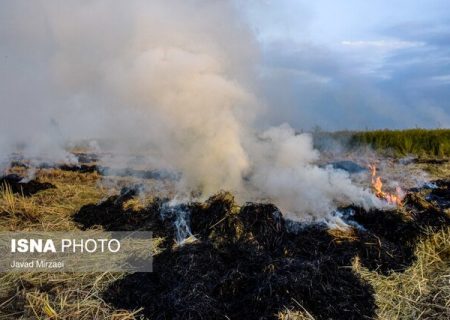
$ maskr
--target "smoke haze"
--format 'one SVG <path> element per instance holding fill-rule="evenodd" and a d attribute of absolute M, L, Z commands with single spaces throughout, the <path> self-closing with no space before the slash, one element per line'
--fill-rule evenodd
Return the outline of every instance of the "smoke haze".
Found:
<path fill-rule="evenodd" d="M 46 1 L 6 1 L 0 14 L 1 86 L 0 150 L 2 157 L 7 157 L 20 143 L 27 158 L 42 156 L 54 161 L 74 161 L 64 147 L 68 142 L 83 139 L 103 139 L 114 142 L 114 149 L 119 154 L 143 153 L 149 165 L 182 173 L 177 189 L 180 194 L 188 195 L 194 192 L 205 197 L 220 190 L 229 190 L 236 193 L 241 201 L 258 198 L 270 199 L 295 218 L 302 219 L 306 213 L 323 218 L 334 209 L 337 202 L 353 202 L 360 205 L 380 205 L 379 201 L 367 191 L 354 186 L 345 172 L 316 166 L 319 155 L 313 148 L 311 137 L 306 134 L 297 135 L 288 124 L 258 132 L 257 117 L 265 111 L 264 102 L 259 98 L 261 88 L 257 74 L 260 54 L 256 39 L 231 1 L 74 1 L 68 2 Z"/>

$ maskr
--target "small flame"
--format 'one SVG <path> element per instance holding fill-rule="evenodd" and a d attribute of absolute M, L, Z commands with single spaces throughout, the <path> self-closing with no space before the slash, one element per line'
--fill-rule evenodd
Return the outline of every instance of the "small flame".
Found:
<path fill-rule="evenodd" d="M 401 206 L 403 205 L 404 193 L 404 192 L 400 187 L 396 187 L 396 192 L 395 194 L 389 193 L 383 191 L 383 184 L 381 178 L 382 177 L 377 176 L 377 172 L 376 174 L 377 169 L 375 165 L 369 165 L 369 169 L 371 170 L 371 178 L 372 186 L 375 192 L 375 195 L 380 198 L 385 200 L 389 203 L 394 205 Z"/>

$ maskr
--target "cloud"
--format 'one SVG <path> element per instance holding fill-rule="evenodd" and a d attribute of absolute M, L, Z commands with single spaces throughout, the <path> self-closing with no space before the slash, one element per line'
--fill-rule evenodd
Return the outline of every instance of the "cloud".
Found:
<path fill-rule="evenodd" d="M 424 46 L 426 44 L 423 42 L 404 41 L 400 40 L 369 40 L 371 41 L 363 40 L 353 41 L 345 40 L 340 43 L 345 46 L 361 49 L 373 49 L 394 50 Z"/>
<path fill-rule="evenodd" d="M 407 108 L 396 96 L 389 93 L 379 86 L 379 78 L 362 73 L 358 70 L 365 67 L 364 61 L 355 61 L 344 52 L 309 43 L 277 43 L 267 47 L 264 53 L 264 64 L 267 69 L 261 77 L 269 107 L 265 122 L 283 122 L 287 117 L 297 128 L 311 129 L 317 125 L 327 130 L 378 128 L 398 128 L 416 125 L 416 120 L 414 114 L 404 112 Z"/>
<path fill-rule="evenodd" d="M 442 85 L 449 85 L 450 83 L 450 74 L 445 74 L 447 75 L 442 75 L 432 76 L 430 79 L 435 82 Z"/>
<path fill-rule="evenodd" d="M 269 104 L 273 109 L 270 119 L 282 122 L 282 116 L 287 114 L 296 127 L 312 128 L 316 125 L 330 130 L 345 129 L 429 127 L 449 127 L 450 103 L 449 77 L 450 71 L 450 30 L 447 21 L 421 22 L 404 23 L 388 26 L 381 25 L 372 31 L 371 39 L 347 40 L 336 42 L 330 41 L 324 42 L 319 33 L 316 40 L 311 34 L 306 42 L 295 39 L 265 43 L 264 59 L 265 67 L 264 71 L 265 90 Z"/>

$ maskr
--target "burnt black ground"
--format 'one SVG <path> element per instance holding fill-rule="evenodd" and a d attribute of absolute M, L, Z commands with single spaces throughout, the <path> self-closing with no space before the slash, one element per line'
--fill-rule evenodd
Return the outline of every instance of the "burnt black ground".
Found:
<path fill-rule="evenodd" d="M 96 161 L 98 159 L 95 154 L 76 154 L 79 160 L 79 164 L 58 164 L 41 162 L 37 165 L 32 165 L 29 163 L 20 159 L 11 161 L 9 165 L 11 167 L 19 167 L 27 169 L 33 167 L 37 169 L 59 169 L 65 171 L 75 172 L 84 174 L 87 173 L 96 173 L 103 176 L 132 177 L 143 179 L 168 180 L 178 180 L 180 177 L 178 173 L 165 170 L 141 170 L 130 168 L 114 168 L 103 166 L 91 161 Z"/>
<path fill-rule="evenodd" d="M 414 261 L 414 250 L 418 240 L 429 230 L 437 230 L 450 224 L 450 218 L 437 206 L 427 206 L 410 196 L 404 211 L 383 211 L 375 210 L 367 212 L 357 207 L 341 208 L 346 219 L 361 226 L 348 231 L 350 237 L 334 237 L 324 224 L 301 224 L 286 220 L 274 205 L 249 203 L 240 208 L 236 207 L 232 196 L 225 192 L 211 198 L 205 203 L 188 203 L 181 209 L 189 211 L 188 224 L 198 241 L 180 246 L 172 246 L 175 233 L 173 222 L 174 216 L 164 219 L 160 217 L 167 201 L 158 199 L 149 207 L 137 212 L 123 209 L 123 202 L 133 196 L 133 191 L 124 190 L 121 195 L 110 198 L 98 205 L 84 206 L 74 217 L 85 229 L 98 224 L 109 230 L 152 230 L 156 235 L 169 238 L 162 246 L 164 251 L 154 257 L 154 273 L 135 273 L 113 283 L 104 293 L 104 299 L 116 307 L 128 309 L 144 308 L 143 314 L 152 319 L 275 319 L 278 312 L 288 308 L 302 311 L 300 304 L 317 319 L 365 319 L 374 317 L 376 309 L 373 288 L 362 280 L 352 271 L 351 262 L 357 256 L 363 265 L 382 274 L 388 274 L 393 271 L 401 272 Z M 440 182 L 434 192 L 447 188 L 449 182 Z"/>
<path fill-rule="evenodd" d="M 93 153 L 80 152 L 78 153 L 74 153 L 74 154 L 77 158 L 78 162 L 82 164 L 87 164 L 91 163 L 96 162 L 99 160 L 99 156 L 97 154 Z"/>
<path fill-rule="evenodd" d="M 432 189 L 432 190 L 428 196 L 427 200 L 433 203 L 434 205 L 444 209 L 450 208 L 450 180 L 441 180 L 443 179 L 435 181 L 435 185 L 439 187 L 437 188 Z"/>
<path fill-rule="evenodd" d="M 92 204 L 83 206 L 73 217 L 73 220 L 79 223 L 84 230 L 95 226 L 103 226 L 105 230 L 112 231 L 134 231 L 138 230 L 145 231 L 153 231 L 153 237 L 166 237 L 168 241 L 172 241 L 175 230 L 172 221 L 160 219 L 160 213 L 164 200 L 160 199 L 156 199 L 151 206 L 143 210 L 137 212 L 130 209 L 125 211 L 123 204 L 135 196 L 140 186 L 136 185 L 129 188 L 123 189 L 120 195 L 110 197 L 103 202 L 97 205 Z"/>
<path fill-rule="evenodd" d="M 47 165 L 43 165 L 39 168 L 56 168 L 60 169 L 64 171 L 68 171 L 82 173 L 93 173 L 95 172 L 103 176 L 133 177 L 143 179 L 170 180 L 175 180 L 179 179 L 178 174 L 162 170 L 140 170 L 128 168 L 112 168 L 98 165 L 94 164 L 88 164 L 72 165 L 64 164 L 59 166 Z"/>
<path fill-rule="evenodd" d="M 10 186 L 13 193 L 19 194 L 23 194 L 24 196 L 28 197 L 40 191 L 56 187 L 50 183 L 43 183 L 35 180 L 31 180 L 27 182 L 19 182 L 24 178 L 20 176 L 15 174 L 10 174 L 1 178 L 0 179 L 0 186 L 4 186 L 6 184 Z"/>

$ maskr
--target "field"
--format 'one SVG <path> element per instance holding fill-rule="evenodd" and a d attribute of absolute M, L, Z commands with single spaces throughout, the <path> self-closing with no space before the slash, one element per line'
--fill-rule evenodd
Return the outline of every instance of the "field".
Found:
<path fill-rule="evenodd" d="M 449 1 L 399 1 L 394 9 L 389 1 L 238 1 L 234 0 L 26 1 L 1 1 L 0 25 L 0 320 L 20 319 L 81 320 L 242 320 L 383 320 L 450 319 L 450 20 Z"/>
<path fill-rule="evenodd" d="M 412 155 L 427 158 L 441 158 L 450 157 L 450 129 L 444 129 L 428 130 L 424 129 L 412 129 L 408 130 L 383 130 L 354 132 L 350 131 L 341 131 L 330 133 L 317 131 L 316 136 L 317 144 L 321 145 L 321 139 L 328 139 L 336 140 L 351 149 L 357 149 L 363 147 L 368 147 L 378 152 L 395 156 L 403 156 Z"/>
<path fill-rule="evenodd" d="M 413 161 L 405 163 L 393 158 L 394 170 L 406 172 L 425 171 L 435 183 L 433 187 L 409 189 L 403 207 L 385 211 L 376 210 L 368 211 L 352 206 L 340 208 L 345 220 L 356 227 L 332 229 L 321 223 L 305 224 L 285 220 L 276 207 L 267 203 L 238 204 L 230 193 L 220 192 L 203 203 L 189 203 L 182 207 L 190 212 L 190 228 L 193 235 L 182 246 L 174 241 L 177 231 L 173 223 L 174 215 L 161 219 L 165 199 L 159 193 L 140 197 L 135 186 L 168 180 L 167 176 L 149 173 L 130 177 L 134 171 L 126 170 L 105 176 L 89 158 L 82 167 L 63 165 L 39 169 L 31 182 L 19 184 L 12 175 L 2 181 L 0 196 L 0 231 L 36 230 L 49 231 L 83 230 L 93 228 L 109 230 L 152 230 L 156 238 L 154 273 L 8 273 L 0 275 L 0 319 L 174 319 L 365 319 L 450 319 L 450 164 L 442 159 L 449 151 L 448 139 L 436 146 L 430 142 L 435 135 L 448 137 L 450 131 L 422 132 L 414 130 L 402 134 L 394 132 L 361 133 L 350 138 L 354 145 L 369 142 L 375 149 L 390 146 L 403 155 L 417 152 L 439 157 L 439 161 Z M 7 173 L 25 175 L 25 167 L 16 162 Z M 413 139 L 416 135 L 424 138 L 419 142 Z"/>

